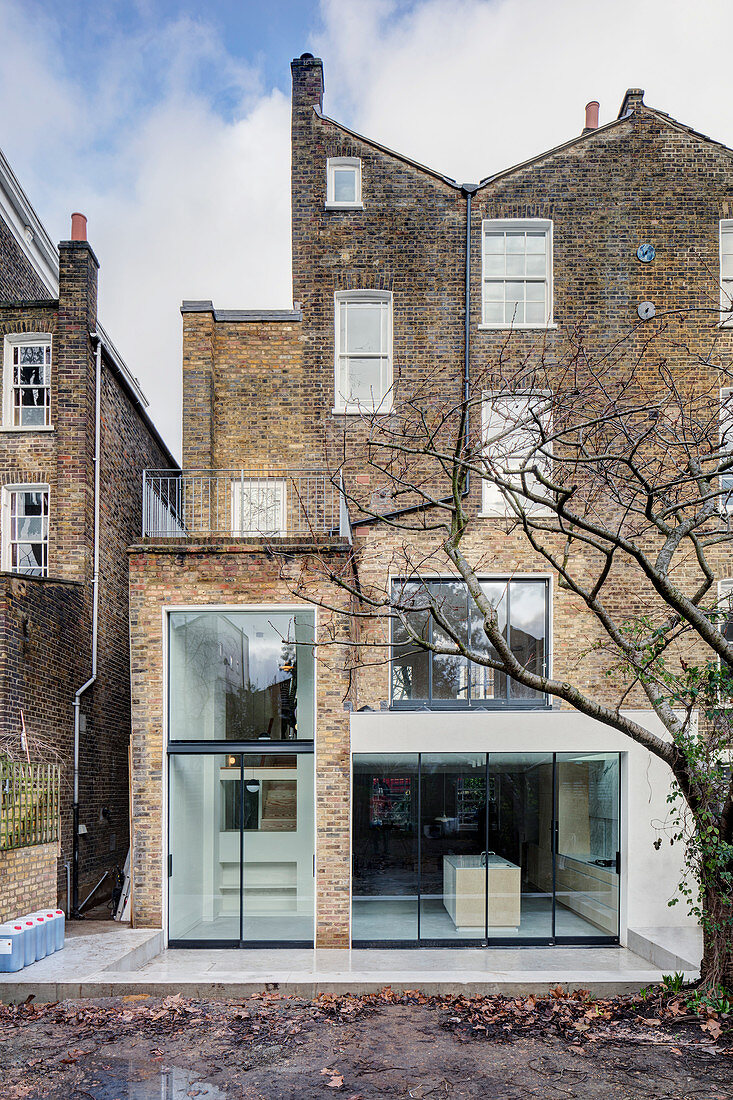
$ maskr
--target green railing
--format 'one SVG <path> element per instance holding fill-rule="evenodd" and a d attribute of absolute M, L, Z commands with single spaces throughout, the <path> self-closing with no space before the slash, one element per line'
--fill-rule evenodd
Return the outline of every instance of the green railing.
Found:
<path fill-rule="evenodd" d="M 53 764 L 34 764 L 0 759 L 0 851 L 59 841 L 60 786 L 60 767 Z"/>

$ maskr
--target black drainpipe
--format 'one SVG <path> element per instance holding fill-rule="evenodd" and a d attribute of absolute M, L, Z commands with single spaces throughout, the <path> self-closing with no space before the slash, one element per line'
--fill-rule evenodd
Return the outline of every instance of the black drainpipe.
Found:
<path fill-rule="evenodd" d="M 470 297 L 472 196 L 478 189 L 478 184 L 462 184 L 460 189 L 466 200 L 465 263 L 464 298 L 464 356 L 463 389 L 465 422 L 464 427 L 464 451 L 468 452 L 470 437 L 469 399 L 470 395 Z M 351 528 L 386 519 L 389 520 L 411 514 L 433 506 L 432 502 L 422 502 L 378 515 L 352 520 Z M 470 486 L 470 470 L 465 471 L 465 483 L 460 495 L 463 499 L 468 495 Z M 452 495 L 441 499 L 440 503 L 450 504 L 453 499 Z"/>

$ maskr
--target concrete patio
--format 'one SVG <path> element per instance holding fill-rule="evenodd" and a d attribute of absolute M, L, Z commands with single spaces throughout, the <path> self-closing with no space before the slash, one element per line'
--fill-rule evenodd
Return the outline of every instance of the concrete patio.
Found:
<path fill-rule="evenodd" d="M 164 949 L 161 930 L 137 930 L 109 921 L 69 924 L 65 949 L 0 981 L 0 1000 L 17 1003 L 32 995 L 40 1002 L 70 998 L 149 994 L 163 995 L 179 993 L 194 997 L 237 997 L 268 989 L 307 998 L 322 993 L 369 993 L 388 985 L 397 990 L 418 988 L 426 993 L 505 994 L 545 993 L 550 986 L 581 987 L 601 996 L 632 991 L 661 980 L 663 969 L 684 969 L 689 978 L 696 976 L 695 966 L 668 948 L 660 966 L 622 947 L 547 947 L 467 949 L 300 949 L 198 950 Z M 644 936 L 635 941 L 646 949 Z"/>

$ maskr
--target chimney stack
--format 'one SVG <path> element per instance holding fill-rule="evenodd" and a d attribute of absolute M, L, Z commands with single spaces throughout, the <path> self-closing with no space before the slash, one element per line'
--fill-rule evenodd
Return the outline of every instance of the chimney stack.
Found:
<path fill-rule="evenodd" d="M 71 241 L 87 241 L 87 219 L 85 215 L 77 212 L 71 214 Z"/>
<path fill-rule="evenodd" d="M 598 101 L 590 101 L 585 108 L 585 122 L 584 133 L 597 129 L 599 124 L 599 111 L 600 105 Z"/>

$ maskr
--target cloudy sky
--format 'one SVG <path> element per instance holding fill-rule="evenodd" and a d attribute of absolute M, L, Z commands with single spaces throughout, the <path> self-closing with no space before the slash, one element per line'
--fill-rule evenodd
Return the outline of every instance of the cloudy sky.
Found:
<path fill-rule="evenodd" d="M 733 147 L 733 102 L 729 34 L 730 0 L 456 0 L 72 0 L 0 0 L 0 144 L 53 239 L 67 238 L 71 210 L 87 213 L 91 243 L 100 259 L 101 319 L 151 401 L 151 413 L 175 453 L 180 449 L 180 300 L 209 297 L 221 308 L 283 307 L 291 302 L 289 259 L 289 61 L 306 50 L 325 59 L 325 113 L 464 182 L 477 179 L 579 133 L 587 100 L 600 99 L 602 123 L 616 117 L 626 87 L 644 87 L 646 101 Z"/>

